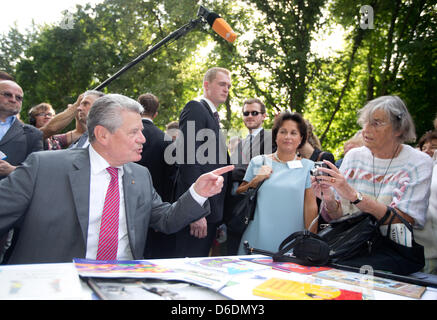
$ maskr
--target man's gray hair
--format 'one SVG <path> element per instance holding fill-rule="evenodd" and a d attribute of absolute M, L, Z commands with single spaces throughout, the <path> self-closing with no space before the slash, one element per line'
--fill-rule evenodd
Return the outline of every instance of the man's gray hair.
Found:
<path fill-rule="evenodd" d="M 393 95 L 388 95 L 379 97 L 368 102 L 363 108 L 358 111 L 359 118 L 358 119 L 358 123 L 362 126 L 372 120 L 374 112 L 377 110 L 384 110 L 388 116 L 394 131 L 400 133 L 399 139 L 401 143 L 406 142 L 414 142 L 416 139 L 415 126 L 412 118 L 403 100 L 397 96 Z"/>
<path fill-rule="evenodd" d="M 87 127 L 90 143 L 95 141 L 94 129 L 98 124 L 104 127 L 113 134 L 122 124 L 122 120 L 121 113 L 123 110 L 140 114 L 143 112 L 143 107 L 136 101 L 128 97 L 118 94 L 108 94 L 97 99 L 93 104 L 88 114 Z"/>
<path fill-rule="evenodd" d="M 98 98 L 103 96 L 106 94 L 102 92 L 97 90 L 86 90 L 88 91 L 84 92 L 83 97 L 84 98 L 89 95 L 93 95 L 98 97 Z"/>

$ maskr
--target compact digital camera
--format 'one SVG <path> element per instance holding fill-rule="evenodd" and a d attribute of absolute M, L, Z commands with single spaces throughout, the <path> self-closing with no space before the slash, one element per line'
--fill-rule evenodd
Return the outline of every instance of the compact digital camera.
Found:
<path fill-rule="evenodd" d="M 316 176 L 323 176 L 321 175 L 329 176 L 329 174 L 324 172 L 320 170 L 317 169 L 321 167 L 325 168 L 329 168 L 327 167 L 329 166 L 322 161 L 318 161 L 314 163 L 314 168 L 310 170 L 311 175 Z"/>

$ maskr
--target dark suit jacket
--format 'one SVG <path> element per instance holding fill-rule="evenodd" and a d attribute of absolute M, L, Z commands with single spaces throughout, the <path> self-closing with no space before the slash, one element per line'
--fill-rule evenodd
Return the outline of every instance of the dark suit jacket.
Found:
<path fill-rule="evenodd" d="M 155 189 L 161 197 L 163 201 L 167 202 L 171 201 L 173 180 L 175 174 L 176 166 L 167 164 L 164 158 L 164 151 L 172 142 L 171 137 L 167 136 L 167 139 L 164 139 L 165 133 L 158 128 L 150 121 L 143 119 L 143 130 L 142 132 L 146 139 L 146 141 L 143 145 L 142 158 L 137 163 L 148 168 L 153 180 L 153 185 Z"/>
<path fill-rule="evenodd" d="M 176 139 L 177 146 L 176 150 L 178 161 L 178 171 L 176 185 L 176 197 L 185 192 L 200 175 L 221 167 L 225 166 L 230 162 L 225 139 L 221 133 L 220 128 L 209 107 L 205 100 L 188 102 L 180 114 L 179 124 L 179 128 L 181 135 Z M 225 197 L 228 181 L 228 173 L 225 172 L 222 192 L 210 198 L 211 213 L 207 218 L 208 223 L 216 223 L 222 221 Z"/>
<path fill-rule="evenodd" d="M 31 154 L 26 161 L 5 179 L 0 182 L 0 236 L 21 220 L 21 230 L 15 247 L 8 261 L 9 264 L 30 263 L 71 262 L 74 257 L 84 258 L 86 254 L 87 235 L 89 214 L 90 169 L 89 149 L 74 149 L 38 152 Z M 134 163 L 128 163 L 124 165 L 123 185 L 128 236 L 131 249 L 134 259 L 142 259 L 149 226 L 166 233 L 172 233 L 208 214 L 209 210 L 208 200 L 202 208 L 192 197 L 188 190 L 176 203 L 163 203 L 153 187 L 151 176 L 147 169 Z"/>
<path fill-rule="evenodd" d="M 36 151 L 43 151 L 43 143 L 42 132 L 38 129 L 30 125 L 25 124 L 16 119 L 4 136 L 0 141 L 0 150 L 7 155 L 6 161 L 12 165 L 16 166 L 22 164 L 29 154 Z M 4 176 L 0 176 L 0 180 L 6 177 Z"/>
<path fill-rule="evenodd" d="M 236 182 L 241 183 L 244 177 L 249 163 L 251 159 L 250 154 L 254 157 L 261 154 L 269 154 L 276 151 L 276 147 L 275 144 L 272 140 L 272 135 L 271 130 L 262 129 L 252 140 L 252 153 L 250 150 L 250 138 L 249 136 L 239 142 L 235 150 L 231 155 L 231 164 L 235 164 L 235 169 L 231 172 L 232 182 Z"/>

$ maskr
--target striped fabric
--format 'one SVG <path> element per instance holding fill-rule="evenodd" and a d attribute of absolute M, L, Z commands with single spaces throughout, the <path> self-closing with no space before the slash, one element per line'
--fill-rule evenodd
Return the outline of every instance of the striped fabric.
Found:
<path fill-rule="evenodd" d="M 106 195 L 104 204 L 102 217 L 99 236 L 99 240 L 96 260 L 116 260 L 117 256 L 118 240 L 119 212 L 119 207 L 120 199 L 119 195 L 118 172 L 118 168 L 108 167 L 107 170 L 111 176 L 111 178 Z"/>

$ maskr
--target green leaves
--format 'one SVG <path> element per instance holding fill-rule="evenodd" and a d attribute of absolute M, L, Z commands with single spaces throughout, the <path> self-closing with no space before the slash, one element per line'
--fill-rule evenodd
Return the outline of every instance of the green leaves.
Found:
<path fill-rule="evenodd" d="M 142 93 L 150 92 L 159 97 L 161 105 L 156 122 L 162 129 L 168 122 L 178 119 L 180 112 L 187 101 L 202 95 L 202 78 L 205 71 L 212 66 L 222 66 L 232 71 L 232 86 L 230 97 L 221 111 L 225 129 L 237 131 L 244 128 L 241 117 L 241 104 L 246 98 L 257 97 L 265 102 L 269 118 L 266 122 L 267 127 L 271 126 L 276 113 L 285 109 L 301 112 L 313 125 L 325 149 L 341 157 L 342 143 L 357 132 L 356 113 L 368 100 L 384 94 L 396 94 L 406 101 L 416 123 L 418 137 L 433 127 L 431 123 L 436 111 L 437 40 L 437 18 L 432 1 L 373 0 L 368 2 L 374 12 L 374 29 L 361 29 L 359 22 L 361 5 L 353 0 L 299 0 L 289 1 L 257 0 L 245 1 L 205 0 L 202 5 L 219 14 L 232 26 L 239 38 L 232 44 L 228 43 L 206 25 L 163 47 L 159 51 L 136 65 L 110 84 L 104 91 L 122 93 L 135 99 Z M 58 112 L 74 101 L 85 90 L 94 88 L 131 61 L 177 29 L 196 17 L 199 3 L 191 0 L 163 0 L 151 1 L 129 0 L 107 0 L 95 6 L 78 6 L 72 14 L 73 28 L 65 28 L 55 25 L 37 28 L 21 33 L 13 27 L 7 35 L 0 36 L 0 68 L 14 75 L 26 92 L 21 117 L 26 121 L 27 111 L 32 105 L 45 101 L 53 104 Z M 326 33 L 339 23 L 345 30 L 345 46 L 336 56 L 320 57 L 311 51 L 311 42 L 317 33 Z"/>

